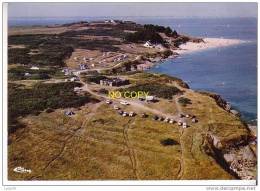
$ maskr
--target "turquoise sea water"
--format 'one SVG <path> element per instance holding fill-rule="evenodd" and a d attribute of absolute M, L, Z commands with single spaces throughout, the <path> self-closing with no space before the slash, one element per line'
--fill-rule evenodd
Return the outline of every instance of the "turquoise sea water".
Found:
<path fill-rule="evenodd" d="M 214 49 L 183 55 L 175 59 L 169 59 L 151 69 L 152 72 L 164 73 L 170 75 L 178 77 L 187 82 L 192 89 L 212 91 L 219 94 L 241 112 L 244 119 L 248 120 L 255 120 L 257 116 L 257 19 L 253 18 L 200 19 L 195 18 L 191 19 L 183 19 L 148 17 L 123 17 L 118 19 L 135 21 L 142 24 L 149 24 L 147 23 L 169 26 L 181 33 L 199 37 L 206 37 L 229 38 L 245 40 L 250 41 L 239 45 L 222 48 Z M 40 25 L 61 24 L 83 20 L 91 21 L 92 20 L 102 20 L 108 18 L 94 18 L 87 17 L 83 18 L 47 18 L 43 19 L 39 18 L 9 19 L 9 26 Z"/>

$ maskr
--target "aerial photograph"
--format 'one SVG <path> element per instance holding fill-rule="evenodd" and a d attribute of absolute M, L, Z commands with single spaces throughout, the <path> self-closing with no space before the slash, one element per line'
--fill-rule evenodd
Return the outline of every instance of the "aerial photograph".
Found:
<path fill-rule="evenodd" d="M 10 2 L 8 6 L 8 102 L 7 169 L 7 177 L 9 181 L 47 181 L 134 180 L 257 180 L 257 15 L 257 3 L 130 3 L 125 2 L 105 3 L 26 3 Z"/>

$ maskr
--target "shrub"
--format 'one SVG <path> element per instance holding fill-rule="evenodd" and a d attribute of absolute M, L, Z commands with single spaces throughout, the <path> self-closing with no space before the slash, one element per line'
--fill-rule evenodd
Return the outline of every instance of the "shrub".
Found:
<path fill-rule="evenodd" d="M 149 92 L 149 95 L 154 95 L 161 98 L 168 99 L 172 99 L 172 95 L 173 96 L 177 94 L 182 93 L 182 91 L 176 87 L 174 86 L 170 86 L 158 84 L 152 83 L 154 84 L 140 84 L 133 86 L 130 87 L 123 90 L 134 91 L 144 91 Z"/>
<path fill-rule="evenodd" d="M 54 109 L 72 107 L 78 107 L 88 102 L 93 101 L 97 101 L 91 98 L 89 94 L 81 95 L 77 95 L 74 91 L 74 87 L 78 87 L 82 84 L 73 82 L 67 83 L 37 83 L 30 89 L 22 85 L 18 85 L 11 83 L 8 84 L 8 123 L 9 121 L 8 127 L 9 132 L 13 132 L 17 129 L 12 129 L 20 126 L 15 125 L 17 117 L 32 114 L 38 115 L 41 112 L 48 108 L 50 109 Z"/>
<path fill-rule="evenodd" d="M 153 30 L 157 32 L 164 33 L 168 36 L 171 37 L 177 37 L 178 35 L 178 33 L 174 30 L 173 32 L 172 29 L 170 27 L 166 27 L 157 25 L 147 24 L 148 25 L 144 25 L 144 28 L 151 30 Z"/>
<path fill-rule="evenodd" d="M 100 79 L 101 80 L 107 79 L 107 77 L 102 75 L 94 75 L 92 76 L 88 76 L 84 77 L 85 81 L 90 82 L 92 82 L 98 84 L 100 83 Z"/>
<path fill-rule="evenodd" d="M 162 43 L 163 45 L 164 41 L 163 38 L 156 32 L 154 30 L 144 29 L 139 31 L 138 31 L 134 33 L 130 33 L 126 35 L 125 39 L 127 40 L 125 41 L 133 42 L 137 42 L 135 43 L 149 41 L 153 43 Z"/>
<path fill-rule="evenodd" d="M 171 50 L 166 50 L 161 54 L 163 54 L 163 58 L 167 58 L 173 54 Z"/>
<path fill-rule="evenodd" d="M 189 105 L 187 104 L 192 104 L 191 100 L 189 98 L 181 97 L 178 99 L 178 102 L 184 106 Z"/>
<path fill-rule="evenodd" d="M 164 146 L 170 146 L 180 144 L 178 142 L 170 138 L 166 138 L 168 139 L 161 140 L 160 143 Z"/>

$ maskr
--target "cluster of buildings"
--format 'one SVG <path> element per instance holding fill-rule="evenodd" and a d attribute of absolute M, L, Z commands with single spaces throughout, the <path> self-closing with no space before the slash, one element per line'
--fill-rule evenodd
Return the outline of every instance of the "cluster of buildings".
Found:
<path fill-rule="evenodd" d="M 123 54 L 119 56 L 114 59 L 114 62 L 123 61 L 127 59 L 129 57 L 127 56 L 129 55 Z"/>
<path fill-rule="evenodd" d="M 115 78 L 108 78 L 110 79 L 106 79 L 100 80 L 100 85 L 105 86 L 121 86 L 130 84 L 129 80 L 125 79 Z"/>

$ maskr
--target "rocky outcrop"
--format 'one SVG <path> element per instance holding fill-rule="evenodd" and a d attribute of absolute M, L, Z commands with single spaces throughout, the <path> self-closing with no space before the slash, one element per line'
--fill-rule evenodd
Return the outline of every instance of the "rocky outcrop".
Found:
<path fill-rule="evenodd" d="M 250 146 L 248 141 L 249 139 L 244 137 L 240 137 L 240 139 L 229 140 L 227 141 L 223 140 L 219 137 L 210 133 L 206 136 L 208 137 L 208 142 L 211 146 L 213 151 L 215 152 L 213 156 L 215 155 L 218 160 L 220 159 L 222 160 L 221 165 L 225 164 L 226 165 L 222 168 L 227 168 L 228 165 L 228 170 L 235 174 L 235 175 L 241 179 L 247 180 L 251 180 L 256 179 L 256 171 L 257 159 L 255 153 Z"/>
<path fill-rule="evenodd" d="M 204 95 L 207 95 L 214 99 L 219 107 L 220 107 L 225 110 L 238 117 L 240 117 L 240 115 L 239 111 L 238 111 L 234 109 L 233 110 L 230 103 L 229 103 L 225 100 L 219 95 L 214 93 L 208 92 L 200 91 L 198 92 Z"/>

